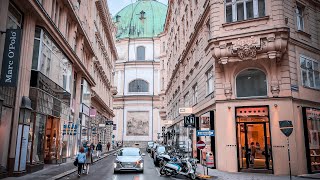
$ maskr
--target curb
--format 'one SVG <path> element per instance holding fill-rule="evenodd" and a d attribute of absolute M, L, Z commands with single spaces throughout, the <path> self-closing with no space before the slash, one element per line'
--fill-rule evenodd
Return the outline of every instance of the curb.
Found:
<path fill-rule="evenodd" d="M 49 180 L 55 180 L 60 179 L 64 177 L 77 171 L 78 170 L 77 167 L 75 168 L 70 170 L 63 173 L 57 175 L 53 177 L 46 179 Z M 93 163 L 95 163 L 109 156 L 114 152 L 118 150 L 119 149 L 115 149 L 113 150 L 112 150 L 106 153 L 104 153 L 104 156 L 100 158 L 93 161 Z"/>

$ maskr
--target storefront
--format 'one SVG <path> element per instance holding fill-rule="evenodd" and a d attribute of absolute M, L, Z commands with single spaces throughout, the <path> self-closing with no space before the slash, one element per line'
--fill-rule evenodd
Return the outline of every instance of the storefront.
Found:
<path fill-rule="evenodd" d="M 239 171 L 246 171 L 265 170 L 266 172 L 273 173 L 273 165 L 272 158 L 270 129 L 269 118 L 269 110 L 267 106 L 262 107 L 236 107 L 236 123 L 238 151 L 238 163 Z"/>
<path fill-rule="evenodd" d="M 81 86 L 81 106 L 79 116 L 81 120 L 81 131 L 80 135 L 81 145 L 82 145 L 85 143 L 91 143 L 92 138 L 91 119 L 92 119 L 90 116 L 91 96 L 91 90 L 89 85 L 87 81 L 83 78 L 82 77 Z"/>
<path fill-rule="evenodd" d="M 215 153 L 215 136 L 206 136 L 196 137 L 196 134 L 195 131 L 193 136 L 195 140 L 197 141 L 193 140 L 193 153 L 194 157 L 200 158 L 200 150 L 196 148 L 196 142 L 201 140 L 205 142 L 206 146 L 203 151 L 203 156 L 205 152 L 209 152 L 210 150 L 213 154 L 214 158 L 214 163 L 213 168 L 216 168 L 215 158 L 216 160 Z M 199 118 L 197 121 L 196 130 L 214 130 L 214 113 L 213 111 L 209 111 L 199 116 Z"/>
<path fill-rule="evenodd" d="M 305 142 L 306 150 L 307 164 L 308 172 L 311 173 L 319 173 L 320 171 L 320 119 L 320 109 L 312 108 L 308 107 L 304 107 L 302 108 L 303 116 L 304 128 Z"/>

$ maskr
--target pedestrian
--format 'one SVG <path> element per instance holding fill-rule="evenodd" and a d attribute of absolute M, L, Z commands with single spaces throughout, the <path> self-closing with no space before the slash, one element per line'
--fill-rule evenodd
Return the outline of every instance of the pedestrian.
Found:
<path fill-rule="evenodd" d="M 90 145 L 90 149 L 91 148 L 93 154 L 94 154 L 95 146 L 92 142 Z"/>
<path fill-rule="evenodd" d="M 118 149 L 119 143 L 118 141 L 116 144 Z"/>
<path fill-rule="evenodd" d="M 81 175 L 84 164 L 86 161 L 86 154 L 84 152 L 84 147 L 81 147 L 79 151 L 79 152 L 76 157 L 78 160 L 78 177 L 82 176 Z"/>
<path fill-rule="evenodd" d="M 90 164 L 92 164 L 92 151 L 90 147 L 88 147 L 88 151 L 86 153 L 86 162 L 85 160 L 86 174 L 90 173 L 89 172 Z"/>
<path fill-rule="evenodd" d="M 110 142 L 108 142 L 107 145 L 107 149 L 109 152 L 110 146 Z"/>
<path fill-rule="evenodd" d="M 102 145 L 101 142 L 99 142 L 96 147 L 97 155 L 98 158 L 100 158 L 101 153 L 102 149 Z"/>

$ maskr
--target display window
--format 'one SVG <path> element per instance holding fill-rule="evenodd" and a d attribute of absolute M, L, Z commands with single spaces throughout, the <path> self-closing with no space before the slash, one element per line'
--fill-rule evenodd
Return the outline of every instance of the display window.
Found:
<path fill-rule="evenodd" d="M 57 163 L 57 159 L 58 161 L 60 158 L 60 120 L 61 119 L 50 116 L 48 116 L 46 123 L 45 140 L 44 144 L 45 150 L 44 155 L 45 153 L 45 159 L 44 157 L 45 163 Z"/>
<path fill-rule="evenodd" d="M 308 165 L 308 169 L 309 173 L 316 173 L 320 172 L 320 141 L 319 143 L 320 135 L 320 109 L 310 108 L 304 108 L 303 111 L 304 115 L 305 135 L 306 141 L 305 139 L 306 145 L 307 159 Z"/>

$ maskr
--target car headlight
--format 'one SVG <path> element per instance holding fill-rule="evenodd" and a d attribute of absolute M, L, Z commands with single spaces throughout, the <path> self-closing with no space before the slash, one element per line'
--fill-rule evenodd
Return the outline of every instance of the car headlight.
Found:
<path fill-rule="evenodd" d="M 114 168 L 117 168 L 117 163 L 114 163 Z"/>

